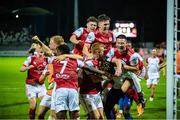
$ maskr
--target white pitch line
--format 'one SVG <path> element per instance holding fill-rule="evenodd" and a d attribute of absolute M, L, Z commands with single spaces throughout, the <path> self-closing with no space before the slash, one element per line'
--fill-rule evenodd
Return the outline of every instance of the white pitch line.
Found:
<path fill-rule="evenodd" d="M 1 86 L 0 90 L 19 90 L 24 88 L 15 88 L 17 87 L 11 88 L 13 87 L 7 88 L 2 88 Z"/>

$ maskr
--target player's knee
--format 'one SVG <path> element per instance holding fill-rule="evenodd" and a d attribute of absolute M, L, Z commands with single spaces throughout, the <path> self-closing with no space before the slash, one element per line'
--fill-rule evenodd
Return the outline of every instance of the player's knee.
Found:
<path fill-rule="evenodd" d="M 99 119 L 100 117 L 100 116 L 97 110 L 94 110 L 89 113 L 90 119 Z"/>
<path fill-rule="evenodd" d="M 99 119 L 106 119 L 104 117 L 104 113 L 103 108 L 102 110 L 98 110 L 100 111 L 99 114 Z"/>
<path fill-rule="evenodd" d="M 30 109 L 36 109 L 36 100 L 34 99 L 30 99 L 32 100 L 29 100 Z"/>
<path fill-rule="evenodd" d="M 30 104 L 30 109 L 34 109 L 32 110 L 36 109 L 36 104 Z"/>
<path fill-rule="evenodd" d="M 57 119 L 66 119 L 66 111 L 61 111 L 57 113 L 56 114 Z"/>
<path fill-rule="evenodd" d="M 77 119 L 80 118 L 80 112 L 78 110 L 76 111 L 71 112 L 71 115 L 73 119 Z"/>
<path fill-rule="evenodd" d="M 151 85 L 147 85 L 147 88 L 150 89 L 151 87 Z"/>
<path fill-rule="evenodd" d="M 156 84 L 153 84 L 152 86 L 153 90 L 156 86 Z"/>

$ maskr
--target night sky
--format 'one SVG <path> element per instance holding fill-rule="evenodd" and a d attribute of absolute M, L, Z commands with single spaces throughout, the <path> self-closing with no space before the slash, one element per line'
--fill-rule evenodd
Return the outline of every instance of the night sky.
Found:
<path fill-rule="evenodd" d="M 138 37 L 134 39 L 137 43 L 146 42 L 151 42 L 158 43 L 162 42 L 166 40 L 166 0 L 79 0 L 79 27 L 86 25 L 86 19 L 90 16 L 97 16 L 104 13 L 108 15 L 111 19 L 111 29 L 112 29 L 114 22 L 118 20 L 126 20 L 130 21 L 131 20 L 136 22 L 138 31 Z M 19 27 L 26 26 L 30 24 L 36 25 L 36 28 L 33 33 L 45 38 L 57 34 L 63 35 L 67 41 L 74 30 L 74 26 L 73 22 L 74 16 L 73 6 L 74 2 L 73 0 L 46 0 L 48 1 L 42 0 L 0 0 L 0 28 L 7 31 L 12 29 L 16 29 Z M 26 7 L 30 7 L 31 6 L 35 6 L 44 8 L 54 13 L 53 15 L 37 16 L 20 16 L 18 20 L 10 12 L 15 9 Z"/>

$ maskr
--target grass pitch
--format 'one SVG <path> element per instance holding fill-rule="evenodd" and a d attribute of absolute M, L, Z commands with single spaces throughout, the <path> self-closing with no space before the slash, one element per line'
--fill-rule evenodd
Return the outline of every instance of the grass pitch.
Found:
<path fill-rule="evenodd" d="M 28 119 L 28 103 L 27 98 L 25 92 L 25 79 L 27 74 L 26 72 L 22 73 L 19 71 L 22 64 L 26 58 L 27 57 L 0 57 L 0 119 Z M 156 90 L 154 101 L 152 102 L 149 101 L 150 90 L 146 88 L 146 82 L 145 80 L 141 81 L 142 88 L 145 94 L 145 96 L 147 100 L 145 111 L 143 115 L 139 117 L 137 117 L 136 107 L 135 102 L 131 108 L 131 112 L 133 116 L 133 118 L 138 119 L 165 119 L 166 117 L 166 81 L 165 77 L 161 74 L 161 77 L 160 82 L 157 87 Z M 85 118 L 85 114 L 82 108 L 81 109 L 81 119 Z M 49 115 L 47 114 L 46 118 Z"/>

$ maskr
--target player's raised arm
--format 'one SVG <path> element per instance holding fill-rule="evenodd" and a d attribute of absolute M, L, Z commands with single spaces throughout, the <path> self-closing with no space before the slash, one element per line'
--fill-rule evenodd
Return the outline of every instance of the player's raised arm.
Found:
<path fill-rule="evenodd" d="M 83 54 L 86 56 L 91 58 L 92 55 L 91 54 L 89 51 L 91 45 L 87 43 L 85 43 L 83 49 Z"/>
<path fill-rule="evenodd" d="M 51 56 L 52 54 L 53 56 L 53 54 L 52 50 L 41 41 L 40 40 L 38 37 L 39 36 L 35 36 L 32 38 L 34 42 L 38 42 L 38 43 L 42 44 L 42 48 L 45 53 Z"/>
<path fill-rule="evenodd" d="M 80 37 L 83 33 L 83 28 L 82 27 L 80 28 L 73 32 L 73 33 L 70 38 L 70 41 L 74 44 L 78 44 L 82 41 L 77 38 Z"/>
<path fill-rule="evenodd" d="M 88 57 L 91 57 L 92 56 L 90 52 L 89 52 L 91 45 L 91 43 L 93 43 L 95 39 L 95 36 L 93 32 L 90 32 L 88 35 L 83 48 L 83 54 Z"/>

